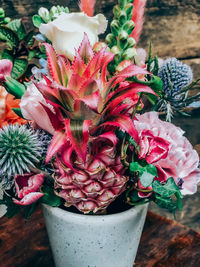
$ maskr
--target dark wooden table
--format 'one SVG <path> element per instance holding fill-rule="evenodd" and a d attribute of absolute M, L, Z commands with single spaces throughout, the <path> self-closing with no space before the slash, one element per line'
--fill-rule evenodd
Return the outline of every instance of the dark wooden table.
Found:
<path fill-rule="evenodd" d="M 169 220 L 153 213 L 149 212 L 146 221 L 134 267 L 196 267 L 200 266 L 200 234 L 174 221 Z M 44 221 L 41 210 L 39 208 L 31 217 L 29 221 L 25 220 L 21 214 L 18 215 L 11 219 L 3 218 L 0 219 L 0 267 L 42 267 L 46 266 L 50 267 L 54 267 L 52 256 L 50 249 Z"/>

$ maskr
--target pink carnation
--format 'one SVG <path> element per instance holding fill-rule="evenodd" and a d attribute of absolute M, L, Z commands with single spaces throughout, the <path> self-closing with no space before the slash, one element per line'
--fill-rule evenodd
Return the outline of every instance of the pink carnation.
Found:
<path fill-rule="evenodd" d="M 157 168 L 158 174 L 158 178 L 161 182 L 166 181 L 168 177 L 173 177 L 175 181 L 178 185 L 182 185 L 182 189 L 181 191 L 183 195 L 196 193 L 197 188 L 197 184 L 200 180 L 200 169 L 198 168 L 199 162 L 199 158 L 197 152 L 193 148 L 187 138 L 183 136 L 184 132 L 178 127 L 168 122 L 162 121 L 158 118 L 158 114 L 155 112 L 149 112 L 142 115 L 137 115 L 137 120 L 134 122 L 140 137 L 144 131 L 150 131 L 155 137 L 159 137 L 165 140 L 170 144 L 168 153 L 166 157 L 162 158 L 157 161 L 153 163 Z"/>

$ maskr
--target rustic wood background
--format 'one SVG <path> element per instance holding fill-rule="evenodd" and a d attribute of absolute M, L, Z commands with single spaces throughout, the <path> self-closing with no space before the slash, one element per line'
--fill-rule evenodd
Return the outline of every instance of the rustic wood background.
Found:
<path fill-rule="evenodd" d="M 152 41 L 155 55 L 156 53 L 160 57 L 176 57 L 182 60 L 187 64 L 191 65 L 193 69 L 195 78 L 200 77 L 200 0 L 147 0 L 147 5 L 145 11 L 145 21 L 142 34 L 141 39 L 138 45 L 140 47 L 148 48 L 150 40 Z M 37 13 L 38 10 L 41 6 L 49 8 L 53 5 L 58 5 L 68 6 L 71 11 L 78 11 L 78 0 L 72 0 L 1 0 L 0 4 L 6 11 L 6 15 L 15 18 L 23 17 L 28 26 L 31 27 L 31 16 Z M 199 205 L 200 199 L 200 195 L 199 193 L 184 200 L 184 208 L 182 212 L 178 213 L 177 218 L 180 222 L 200 231 L 199 219 L 200 219 Z M 200 123 L 200 115 L 198 110 L 192 119 L 179 118 L 176 123 L 184 129 L 188 138 L 200 151 L 200 131 L 199 127 Z M 96 9 L 96 13 L 104 13 L 109 21 L 112 19 L 112 8 L 117 2 L 117 0 L 97 0 Z M 151 204 L 151 209 L 156 212 L 166 216 L 170 216 L 167 212 L 161 211 L 152 205 Z"/>

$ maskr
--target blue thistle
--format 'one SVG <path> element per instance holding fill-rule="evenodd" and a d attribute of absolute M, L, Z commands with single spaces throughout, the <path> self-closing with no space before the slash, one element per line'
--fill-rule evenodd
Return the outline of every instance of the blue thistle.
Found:
<path fill-rule="evenodd" d="M 13 124 L 15 125 L 11 125 L 5 126 L 0 130 L 0 163 L 1 177 L 3 173 L 10 177 L 18 174 L 22 174 L 25 172 L 30 172 L 30 166 L 35 168 L 35 164 L 39 162 L 41 158 L 41 143 L 36 133 L 29 129 L 24 125 Z"/>
<path fill-rule="evenodd" d="M 170 58 L 166 59 L 161 67 L 158 72 L 158 75 L 161 79 L 163 83 L 163 91 L 167 97 L 172 97 L 182 90 L 182 89 L 190 84 L 193 78 L 193 74 L 191 68 L 177 59 L 175 58 Z"/>

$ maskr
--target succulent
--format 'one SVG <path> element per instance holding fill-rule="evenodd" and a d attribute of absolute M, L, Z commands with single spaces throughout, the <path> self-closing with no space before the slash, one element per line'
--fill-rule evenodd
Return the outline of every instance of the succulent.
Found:
<path fill-rule="evenodd" d="M 30 167 L 35 167 L 35 164 L 38 163 L 41 157 L 41 143 L 39 139 L 38 140 L 38 135 L 24 125 L 19 126 L 18 124 L 11 125 L 5 126 L 0 130 L 0 164 L 1 176 L 6 173 L 7 176 L 10 176 L 18 174 L 22 174 L 25 172 L 30 172 Z"/>
<path fill-rule="evenodd" d="M 178 92 L 179 92 L 185 87 L 191 83 L 193 78 L 193 74 L 191 68 L 177 59 L 175 58 L 167 58 L 163 63 L 160 69 L 159 70 L 158 75 L 161 79 L 163 83 L 163 93 L 168 97 L 172 97 L 176 95 L 176 97 Z"/>

